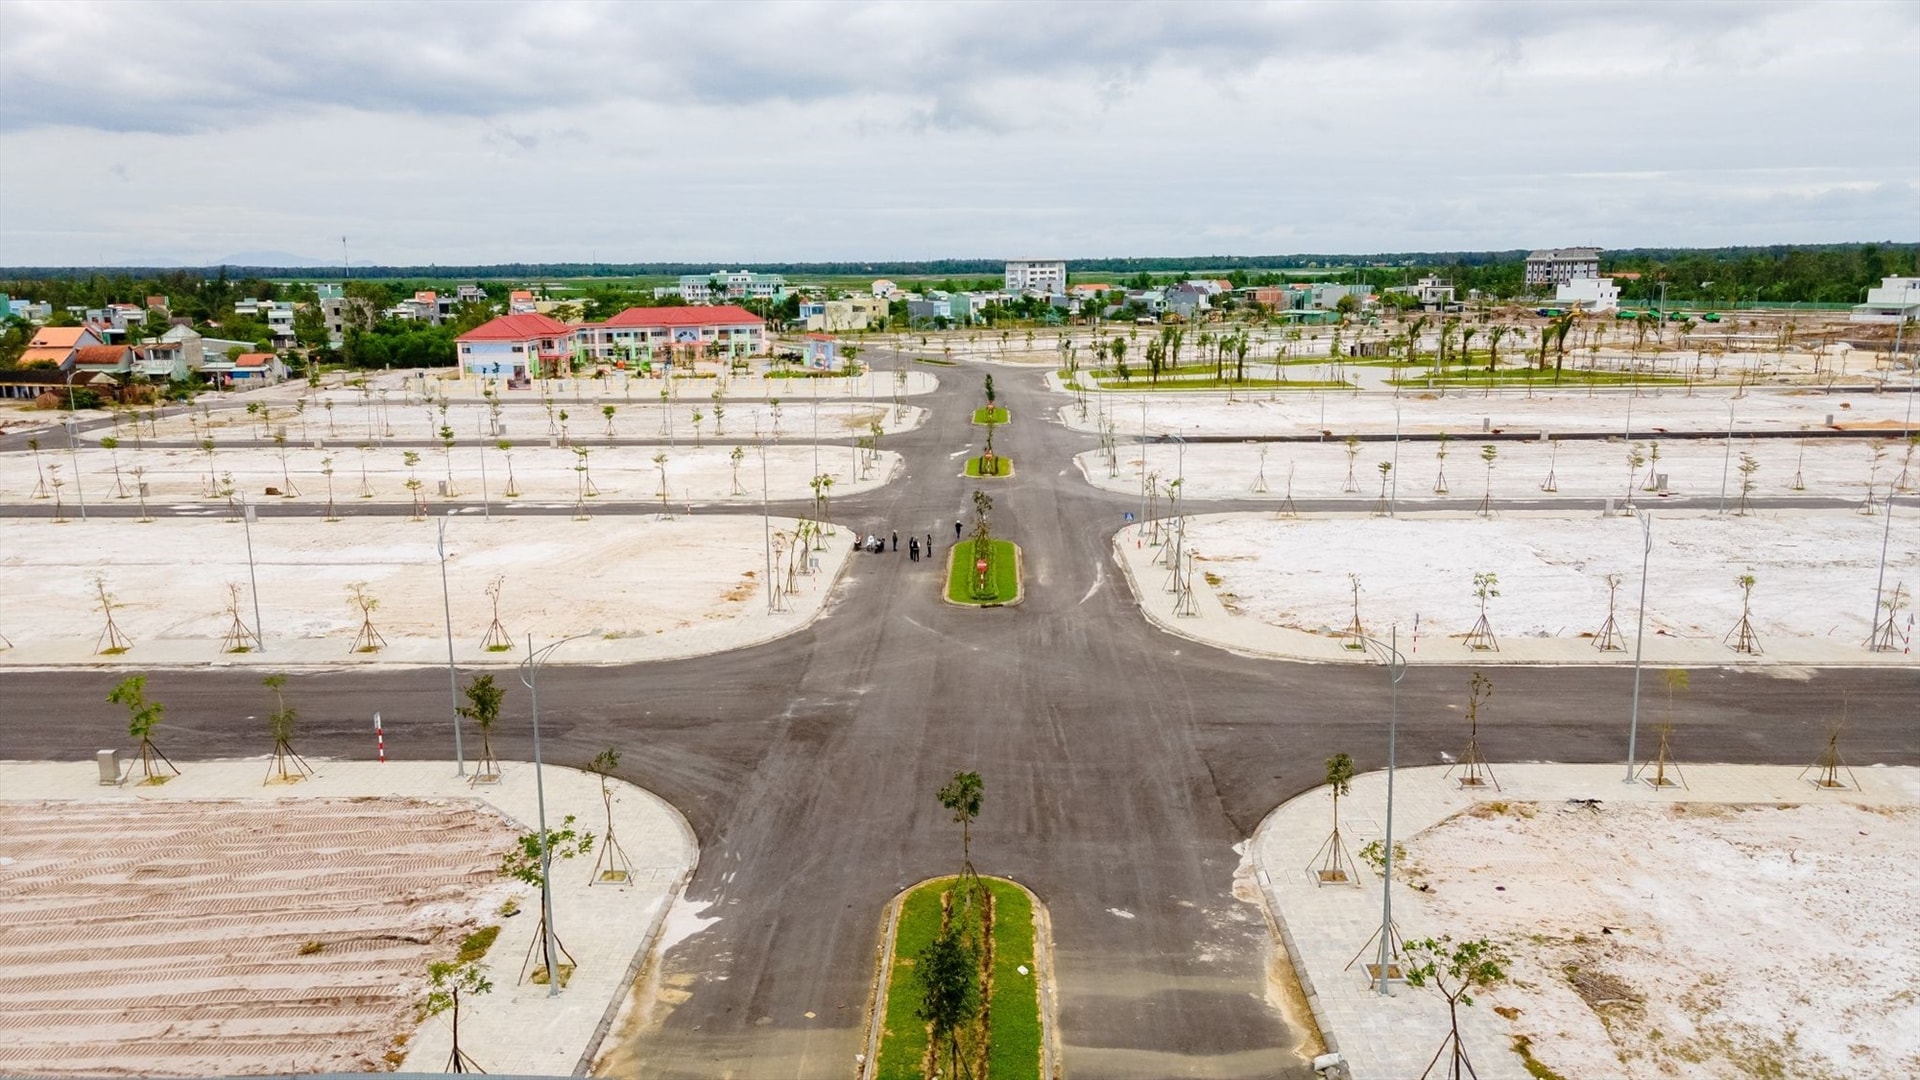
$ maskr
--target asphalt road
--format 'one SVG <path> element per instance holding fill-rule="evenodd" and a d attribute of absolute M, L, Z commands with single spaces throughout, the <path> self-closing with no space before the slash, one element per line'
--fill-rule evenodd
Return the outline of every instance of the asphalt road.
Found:
<path fill-rule="evenodd" d="M 696 659 L 614 668 L 547 667 L 542 675 L 543 739 L 550 761 L 578 764 L 608 745 L 623 751 L 623 775 L 674 802 L 692 821 L 703 850 L 686 902 L 718 921 L 672 950 L 659 975 L 646 1028 L 618 1043 L 623 1071 L 662 1077 L 847 1076 L 855 1063 L 884 902 L 904 885 L 957 868 L 960 835 L 932 794 L 955 770 L 980 770 L 987 797 L 972 837 L 975 866 L 1028 883 L 1051 909 L 1068 1073 L 1097 1077 L 1308 1076 L 1267 988 L 1272 946 L 1260 909 L 1233 896 L 1238 845 L 1274 805 L 1318 782 L 1325 756 L 1347 750 L 1365 770 L 1383 765 L 1387 686 L 1382 668 L 1302 665 L 1240 657 L 1158 632 L 1139 616 L 1109 554 L 1110 536 L 1134 500 L 1093 490 L 1068 461 L 1096 442 L 1047 419 L 1063 399 L 1046 394 L 1038 371 L 962 365 L 944 369 L 927 426 L 882 442 L 905 456 L 905 475 L 876 493 L 835 502 L 833 517 L 856 532 L 934 533 L 939 559 L 911 563 L 905 554 L 857 555 L 828 613 L 808 629 L 762 647 Z M 1910 671 L 1840 670 L 1764 673 L 1700 670 L 1676 711 L 1681 761 L 1811 762 L 1843 697 L 1849 721 L 1842 748 L 1853 766 L 1920 763 L 1920 677 Z M 1609 761 L 1623 758 L 1630 672 L 1619 669 L 1496 670 L 1497 695 L 1480 720 L 1483 751 L 1493 760 Z M 371 757 L 370 714 L 383 712 L 390 755 L 442 759 L 451 752 L 444 670 L 297 674 L 287 689 L 304 717 L 298 748 L 310 755 Z M 990 370 L 1013 419 L 996 433 L 996 448 L 1016 460 L 1016 478 L 991 482 L 996 532 L 1023 545 L 1028 599 L 1016 607 L 974 612 L 940 601 L 942 561 L 975 483 L 961 476 L 982 370 Z M 124 712 L 103 702 L 115 672 L 0 674 L 0 757 L 88 758 L 96 747 L 124 744 Z M 149 690 L 169 707 L 162 745 L 179 759 L 262 753 L 266 695 L 254 673 L 213 669 L 153 673 Z M 1468 668 L 1415 667 L 1401 685 L 1400 761 L 1420 764 L 1460 750 Z M 526 758 L 526 694 L 513 687 L 498 753 Z"/>

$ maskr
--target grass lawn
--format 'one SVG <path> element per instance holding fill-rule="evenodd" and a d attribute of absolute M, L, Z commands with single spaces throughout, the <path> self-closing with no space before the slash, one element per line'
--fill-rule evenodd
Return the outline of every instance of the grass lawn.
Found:
<path fill-rule="evenodd" d="M 1012 460 L 1004 455 L 995 455 L 993 471 L 983 471 L 983 458 L 979 456 L 969 457 L 966 464 L 966 476 L 971 477 L 1010 477 L 1014 472 Z"/>
<path fill-rule="evenodd" d="M 1006 424 L 1009 420 L 1009 413 L 1005 407 L 994 407 L 990 409 L 983 406 L 974 411 L 972 420 L 974 424 L 981 425 L 992 423 L 998 425 Z"/>
<path fill-rule="evenodd" d="M 918 357 L 915 362 L 933 365 L 946 366 L 955 366 L 955 362 L 947 359 L 938 358 Z"/>
<path fill-rule="evenodd" d="M 989 986 L 985 987 L 983 1021 L 963 1038 L 963 1050 L 985 1043 L 986 1077 L 1039 1077 L 1041 1041 L 1032 901 L 1024 890 L 1008 881 L 984 877 L 981 881 L 993 896 L 991 935 L 993 947 Z M 956 881 L 950 877 L 928 882 L 909 893 L 903 902 L 895 937 L 882 1037 L 875 1072 L 883 1080 L 917 1080 L 925 1075 L 921 1067 L 929 1047 L 927 1026 L 916 1015 L 920 991 L 913 977 L 913 960 L 939 934 L 945 918 L 943 898 Z"/>
<path fill-rule="evenodd" d="M 1433 387 L 1508 386 L 1519 385 L 1549 386 L 1556 385 L 1626 385 L 1681 384 L 1684 378 L 1606 371 L 1590 371 L 1567 368 L 1557 374 L 1551 370 L 1501 368 L 1492 372 L 1482 369 L 1444 369 L 1439 377 L 1431 380 Z M 1409 375 L 1390 379 L 1391 384 L 1408 387 L 1426 387 L 1430 380 L 1427 375 Z"/>
<path fill-rule="evenodd" d="M 973 596 L 974 562 L 972 541 L 965 540 L 949 549 L 949 579 L 946 596 L 956 603 L 985 606 L 1011 603 L 1020 597 L 1017 546 L 1010 541 L 996 539 L 991 541 L 989 578 L 990 596 L 977 598 Z"/>

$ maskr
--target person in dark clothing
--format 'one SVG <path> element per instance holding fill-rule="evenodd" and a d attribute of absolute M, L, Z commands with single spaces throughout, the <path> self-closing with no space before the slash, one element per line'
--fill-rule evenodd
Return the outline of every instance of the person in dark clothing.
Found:
<path fill-rule="evenodd" d="M 954 533 L 956 540 L 961 537 L 962 529 L 962 523 L 957 519 L 954 524 Z"/>
<path fill-rule="evenodd" d="M 918 538 L 910 538 L 910 561 L 919 561 L 920 549 Z"/>
<path fill-rule="evenodd" d="M 930 559 L 933 552 L 933 546 L 930 531 L 926 536 L 925 551 Z"/>
<path fill-rule="evenodd" d="M 898 535 L 897 530 L 892 532 L 891 536 L 892 550 L 897 553 L 898 549 Z"/>

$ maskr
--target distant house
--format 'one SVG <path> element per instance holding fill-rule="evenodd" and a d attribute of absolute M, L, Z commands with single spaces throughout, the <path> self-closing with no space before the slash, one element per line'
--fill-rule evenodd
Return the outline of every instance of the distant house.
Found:
<path fill-rule="evenodd" d="M 1620 290 L 1610 277 L 1585 277 L 1572 279 L 1558 285 L 1555 300 L 1583 310 L 1594 312 L 1610 312 L 1618 309 Z"/>
<path fill-rule="evenodd" d="M 1576 278 L 1593 278 L 1599 275 L 1601 249 L 1592 247 L 1531 251 L 1526 261 L 1524 282 L 1530 286 L 1559 285 Z"/>
<path fill-rule="evenodd" d="M 223 353 L 216 359 L 209 359 L 202 365 L 202 374 L 224 385 L 243 383 L 272 384 L 284 381 L 287 375 L 285 367 L 276 354 L 268 352 L 244 352 L 229 360 Z"/>
<path fill-rule="evenodd" d="M 530 312 L 497 317 L 457 337 L 456 348 L 459 365 L 464 372 L 507 379 L 511 383 L 524 385 L 536 374 L 545 377 L 559 374 L 571 353 L 574 329 L 546 315 Z"/>
<path fill-rule="evenodd" d="M 870 329 L 884 321 L 890 304 L 884 298 L 854 296 L 844 299 L 819 302 L 819 312 L 806 314 L 806 330 L 830 333 Z"/>
<path fill-rule="evenodd" d="M 1004 290 L 1017 295 L 1033 294 L 1042 295 L 1064 294 L 1067 289 L 1067 274 L 1064 261 L 1056 260 L 1011 260 L 1005 263 Z"/>
<path fill-rule="evenodd" d="M 63 371 L 72 369 L 76 352 L 80 349 L 102 345 L 103 341 L 96 333 L 86 327 L 41 327 L 36 332 L 17 361 L 17 366 L 24 368 L 51 366 Z"/>
<path fill-rule="evenodd" d="M 585 324 L 575 329 L 576 345 L 582 354 L 598 361 L 631 360 L 652 362 L 656 361 L 746 357 L 766 351 L 765 321 L 736 305 L 630 308 L 598 324 Z"/>
<path fill-rule="evenodd" d="M 131 374 L 133 349 L 123 345 L 100 345 L 81 348 L 74 352 L 72 365 L 74 370 L 87 374 L 102 374 L 123 377 Z"/>
<path fill-rule="evenodd" d="M 47 392 L 64 393 L 68 385 L 69 373 L 58 369 L 35 368 L 0 370 L 0 399 L 23 400 L 32 400 Z M 78 381 L 84 386 L 88 377 L 81 377 Z"/>
<path fill-rule="evenodd" d="M 1920 277 L 1885 277 L 1879 287 L 1867 290 L 1866 302 L 1853 307 L 1849 321 L 1862 322 L 1896 323 L 1920 318 Z"/>
<path fill-rule="evenodd" d="M 164 339 L 135 347 L 133 351 L 132 372 L 152 380 L 185 381 L 199 366 L 200 356 L 197 339 L 193 353 L 194 362 L 189 365 L 187 345 L 181 341 L 169 341 Z"/>
<path fill-rule="evenodd" d="M 870 291 L 872 296 L 882 298 L 891 298 L 900 291 L 896 283 L 886 279 L 879 279 L 871 282 Z"/>
<path fill-rule="evenodd" d="M 527 290 L 513 290 L 509 295 L 507 315 L 537 314 L 536 301 L 531 291 Z"/>

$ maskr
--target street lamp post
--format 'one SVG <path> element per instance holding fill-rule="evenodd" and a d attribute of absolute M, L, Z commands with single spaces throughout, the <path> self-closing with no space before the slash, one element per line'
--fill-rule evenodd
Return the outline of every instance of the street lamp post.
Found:
<path fill-rule="evenodd" d="M 545 813 L 543 773 L 537 695 L 537 673 L 539 665 L 559 647 L 571 641 L 598 634 L 598 629 L 563 639 L 535 652 L 532 635 L 528 634 L 528 657 L 522 664 L 521 679 L 530 692 L 537 799 L 537 825 L 540 845 L 542 919 L 546 930 L 542 940 L 543 957 L 548 975 L 549 998 L 558 997 L 560 981 L 555 960 L 556 932 L 554 922 L 550 884 L 550 853 Z"/>
<path fill-rule="evenodd" d="M 1725 514 L 1726 495 L 1734 433 L 1734 420 L 1735 400 L 1729 399 L 1729 423 L 1723 458 L 1723 472 L 1717 509 L 1717 513 Z"/>
<path fill-rule="evenodd" d="M 1401 404 L 1397 399 L 1394 403 L 1395 422 L 1392 464 L 1389 477 L 1390 489 L 1389 518 L 1396 516 L 1397 507 L 1398 455 L 1400 443 L 1401 419 Z"/>
<path fill-rule="evenodd" d="M 450 694 L 455 740 L 457 776 L 465 776 L 461 716 L 458 703 L 459 699 L 450 614 L 450 594 L 447 575 L 445 541 L 447 518 L 437 519 L 437 549 L 443 585 L 443 613 L 445 620 Z M 449 518 L 454 511 L 448 510 Z"/>
<path fill-rule="evenodd" d="M 74 480 L 81 518 L 84 523 L 88 518 L 82 483 L 82 472 L 77 457 L 75 413 L 75 399 L 72 381 L 74 376 L 79 373 L 77 368 L 72 372 L 68 373 L 66 381 L 69 398 L 69 410 L 67 420 L 67 431 L 69 438 L 69 450 L 73 465 Z"/>
<path fill-rule="evenodd" d="M 242 495 L 243 527 L 245 534 L 249 568 L 250 589 L 256 618 L 254 635 L 260 652 L 265 653 L 264 638 L 264 630 L 261 620 L 253 547 L 251 541 L 251 525 L 255 518 L 255 506 Z"/>
<path fill-rule="evenodd" d="M 1624 783 L 1633 783 L 1637 746 L 1637 727 L 1640 699 L 1646 592 L 1651 550 L 1651 517 L 1647 511 L 1635 511 L 1643 529 L 1643 564 L 1636 632 L 1633 687 L 1629 739 Z"/>
<path fill-rule="evenodd" d="M 1388 642 L 1363 637 L 1362 641 L 1380 654 L 1389 674 L 1390 686 L 1390 705 L 1387 768 L 1387 791 L 1383 848 L 1383 887 L 1382 910 L 1376 968 L 1376 992 L 1381 996 L 1390 996 L 1390 964 L 1394 955 L 1391 907 L 1391 886 L 1393 863 L 1393 812 L 1397 741 L 1397 715 L 1398 687 L 1405 674 L 1406 658 L 1397 647 L 1397 624 L 1393 624 Z"/>

